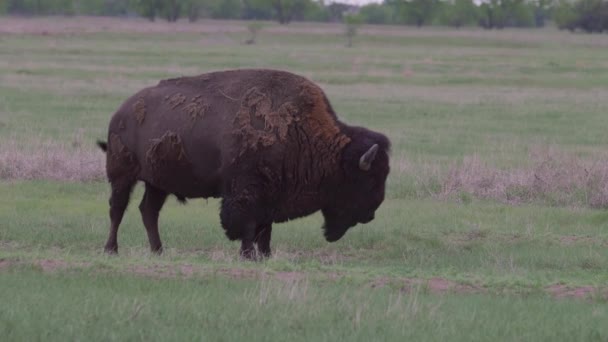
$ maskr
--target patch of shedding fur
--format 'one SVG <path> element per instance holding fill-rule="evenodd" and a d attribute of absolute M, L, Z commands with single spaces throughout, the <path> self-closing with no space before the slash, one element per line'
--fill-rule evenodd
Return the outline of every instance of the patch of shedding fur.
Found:
<path fill-rule="evenodd" d="M 135 117 L 139 125 L 142 125 L 145 119 L 146 113 L 146 107 L 144 98 L 138 98 L 136 102 L 133 105 L 133 109 Z"/>
<path fill-rule="evenodd" d="M 294 121 L 298 121 L 299 119 L 297 116 L 298 111 L 297 107 L 290 102 L 285 102 L 287 103 L 282 104 L 277 111 L 268 113 L 265 118 L 265 129 L 272 131 L 276 129 L 279 139 L 283 141 L 286 139 L 289 125 Z"/>
<path fill-rule="evenodd" d="M 165 101 L 167 101 L 170 105 L 172 109 L 175 109 L 181 105 L 186 101 L 186 96 L 180 93 L 175 93 L 174 95 L 168 96 L 165 97 Z"/>
<path fill-rule="evenodd" d="M 340 150 L 350 142 L 350 138 L 340 132 L 340 130 L 336 123 L 334 118 L 329 115 L 329 109 L 325 103 L 324 99 L 324 95 L 321 88 L 304 85 L 299 95 L 300 98 L 306 99 L 307 103 L 311 108 L 311 111 L 306 116 L 309 133 L 312 133 L 312 138 L 315 139 L 319 138 L 337 145 Z"/>
<path fill-rule="evenodd" d="M 123 155 L 127 154 L 128 152 L 126 148 L 117 134 L 111 134 L 110 139 L 110 145 L 111 158 L 116 160 L 120 159 Z"/>
<path fill-rule="evenodd" d="M 126 146 L 122 142 L 119 135 L 112 133 L 110 136 L 108 147 L 107 170 L 108 178 L 111 180 L 126 177 L 134 177 L 139 171 L 139 166 L 135 159 L 135 157 L 132 152 L 128 150 Z"/>
<path fill-rule="evenodd" d="M 335 162 L 341 150 L 350 142 L 350 138 L 341 132 L 327 105 L 322 90 L 317 87 L 302 83 L 299 94 L 291 101 L 284 102 L 274 111 L 272 110 L 273 104 L 270 96 L 262 92 L 256 87 L 250 88 L 244 95 L 239 109 L 234 120 L 234 134 L 241 137 L 240 155 L 248 149 L 256 150 L 259 145 L 266 147 L 274 144 L 279 141 L 283 142 L 287 140 L 289 127 L 297 121 L 306 134 L 319 149 L 331 151 L 328 162 Z M 253 118 L 263 119 L 263 128 L 255 127 Z"/>
<path fill-rule="evenodd" d="M 241 103 L 241 106 L 235 118 L 235 128 L 234 133 L 242 137 L 241 155 L 249 148 L 256 150 L 259 143 L 263 146 L 271 146 L 279 139 L 284 141 L 287 135 L 288 127 L 294 120 L 293 115 L 296 112 L 282 111 L 272 112 L 272 100 L 265 94 L 260 92 L 258 88 L 254 87 L 246 92 Z M 264 120 L 264 129 L 257 129 L 252 122 L 252 115 L 260 119 Z M 292 104 L 291 107 L 284 103 L 281 107 L 296 108 Z"/>
<path fill-rule="evenodd" d="M 188 159 L 183 146 L 181 138 L 179 134 L 169 131 L 168 131 L 159 139 L 155 140 L 146 153 L 146 159 L 147 163 L 154 167 L 164 162 L 183 162 L 188 163 Z"/>
<path fill-rule="evenodd" d="M 202 95 L 198 95 L 192 99 L 192 101 L 185 106 L 184 109 L 189 115 L 192 121 L 195 122 L 203 118 L 205 114 L 209 108 L 208 104 L 203 103 Z"/>

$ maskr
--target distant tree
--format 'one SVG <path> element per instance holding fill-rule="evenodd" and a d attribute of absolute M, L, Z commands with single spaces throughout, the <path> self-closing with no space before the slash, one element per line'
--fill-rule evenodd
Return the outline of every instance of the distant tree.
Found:
<path fill-rule="evenodd" d="M 542 27 L 545 25 L 545 21 L 550 17 L 551 10 L 554 5 L 555 0 L 532 0 L 531 3 L 534 13 L 534 21 L 536 27 Z"/>
<path fill-rule="evenodd" d="M 1 0 L 0 8 L 3 6 L 8 14 L 27 15 L 51 15 L 60 14 L 69 15 L 74 14 L 74 8 L 71 0 Z"/>
<path fill-rule="evenodd" d="M 391 7 L 395 13 L 398 22 L 419 27 L 426 25 L 431 23 L 436 15 L 441 4 L 439 0 L 385 0 L 385 4 Z"/>
<path fill-rule="evenodd" d="M 487 29 L 497 28 L 498 30 L 508 26 L 511 27 L 527 27 L 534 26 L 534 6 L 529 2 L 525 0 L 487 0 L 479 6 L 479 11 L 480 15 L 479 20 L 479 25 Z"/>
<path fill-rule="evenodd" d="M 249 20 L 269 20 L 273 19 L 274 15 L 274 9 L 272 0 L 242 0 L 242 18 Z"/>
<path fill-rule="evenodd" d="M 579 0 L 575 2 L 562 0 L 557 3 L 553 9 L 553 18 L 557 25 L 561 29 L 566 29 L 573 31 L 580 29 L 588 33 L 608 31 L 608 2 L 600 0 Z"/>
<path fill-rule="evenodd" d="M 201 16 L 205 7 L 205 0 L 183 0 L 182 6 L 189 21 L 190 22 L 194 22 L 198 20 Z"/>
<path fill-rule="evenodd" d="M 181 9 L 183 0 L 164 0 L 161 9 L 163 15 L 167 21 L 172 22 L 176 22 L 179 18 L 181 14 Z"/>
<path fill-rule="evenodd" d="M 347 12 L 348 10 L 352 8 L 352 7 L 353 6 L 346 3 L 334 2 L 333 2 L 327 6 L 328 13 L 329 17 L 329 21 L 334 22 L 343 22 L 343 14 Z"/>
<path fill-rule="evenodd" d="M 411 18 L 414 22 L 417 27 L 420 27 L 431 22 L 439 4 L 439 0 L 410 0 L 407 5 L 409 8 L 408 13 Z"/>
<path fill-rule="evenodd" d="M 161 13 L 163 1 L 161 0 L 138 0 L 136 7 L 140 15 L 146 18 L 151 21 L 155 21 L 156 17 Z"/>
<path fill-rule="evenodd" d="M 576 3 L 575 10 L 578 16 L 577 25 L 579 27 L 585 31 L 590 33 L 595 32 L 603 32 L 604 29 L 608 30 L 608 26 L 606 24 L 608 13 L 608 3 L 601 0 L 581 0 Z"/>
<path fill-rule="evenodd" d="M 575 9 L 575 5 L 572 1 L 566 0 L 561 0 L 554 5 L 552 13 L 553 15 L 552 17 L 559 29 L 567 29 L 573 32 L 576 28 L 579 15 L 577 14 Z"/>
<path fill-rule="evenodd" d="M 311 0 L 272 0 L 272 4 L 275 10 L 276 18 L 280 24 L 288 24 L 295 18 L 301 18 L 306 8 L 306 4 Z"/>
<path fill-rule="evenodd" d="M 475 24 L 478 18 L 478 9 L 473 0 L 449 0 L 444 3 L 442 7 L 442 22 L 448 26 L 457 27 L 461 27 L 467 25 Z"/>
<path fill-rule="evenodd" d="M 359 15 L 354 14 L 344 15 L 345 34 L 347 38 L 347 47 L 352 47 L 353 43 L 353 40 L 357 33 L 358 28 L 363 24 L 363 18 Z"/>
<path fill-rule="evenodd" d="M 359 12 L 364 22 L 370 24 L 391 24 L 393 12 L 389 6 L 381 4 L 372 3 L 361 7 L 360 12 Z"/>
<path fill-rule="evenodd" d="M 324 5 L 323 0 L 315 1 L 311 0 L 306 2 L 306 5 L 302 14 L 302 20 L 306 21 L 321 22 L 325 22 L 329 21 L 329 12 L 328 8 Z"/>
<path fill-rule="evenodd" d="M 218 19 L 237 19 L 241 18 L 242 8 L 242 4 L 240 0 L 221 0 L 216 3 L 211 10 L 211 17 Z"/>

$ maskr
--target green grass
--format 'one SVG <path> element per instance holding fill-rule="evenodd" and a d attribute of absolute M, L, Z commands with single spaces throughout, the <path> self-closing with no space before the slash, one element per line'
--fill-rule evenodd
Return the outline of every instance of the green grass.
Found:
<path fill-rule="evenodd" d="M 265 264 L 272 269 L 306 272 L 346 272 L 356 278 L 371 280 L 381 276 L 422 278 L 443 277 L 456 281 L 475 284 L 497 291 L 505 288 L 535 290 L 558 283 L 575 286 L 584 285 L 604 286 L 608 280 L 608 274 L 602 270 L 608 269 L 608 215 L 600 211 L 530 206 L 513 207 L 506 205 L 474 201 L 468 205 L 424 200 L 396 200 L 388 200 L 381 208 L 375 220 L 369 224 L 352 228 L 341 241 L 332 245 L 324 241 L 321 230 L 322 218 L 318 215 L 275 226 L 272 238 L 276 256 Z M 60 259 L 68 257 L 76 261 L 101 259 L 110 265 L 113 259 L 106 260 L 101 254 L 108 227 L 106 184 L 79 184 L 40 182 L 21 182 L 1 186 L 0 211 L 6 229 L 0 230 L 0 240 L 15 243 L 0 253 L 0 258 L 33 260 L 32 253 L 37 258 Z M 219 223 L 218 201 L 195 200 L 184 206 L 171 199 L 160 214 L 161 236 L 168 251 L 158 261 L 164 263 L 201 263 L 216 267 L 241 265 L 237 258 L 238 243 L 228 241 Z M 131 205 L 125 216 L 119 232 L 119 249 L 129 258 L 141 261 L 148 258 L 146 235 L 137 208 L 142 192 L 140 186 L 134 193 Z M 125 260 L 117 258 L 119 269 Z M 573 236 L 581 239 L 569 244 Z"/>
<path fill-rule="evenodd" d="M 608 307 L 602 304 L 571 301 L 549 301 L 537 296 L 527 297 L 456 296 L 446 297 L 429 296 L 420 291 L 407 295 L 391 289 L 370 290 L 347 283 L 313 284 L 303 281 L 289 284 L 266 280 L 230 280 L 214 277 L 187 280 L 165 279 L 150 279 L 102 274 L 78 273 L 63 275 L 45 275 L 29 269 L 0 273 L 0 283 L 13 290 L 0 292 L 3 308 L 0 312 L 0 330 L 5 338 L 12 341 L 48 340 L 52 341 L 73 340 L 131 340 L 152 341 L 185 340 L 234 341 L 245 339 L 259 341 L 291 340 L 296 341 L 366 341 L 380 339 L 384 341 L 422 340 L 427 341 L 461 340 L 472 341 L 502 340 L 567 341 L 600 341 L 608 337 Z"/>
<path fill-rule="evenodd" d="M 214 32 L 216 23 L 177 24 L 185 32 L 137 33 L 137 22 L 120 32 L 62 33 L 63 27 L 78 26 L 81 19 L 25 19 L 28 26 L 43 25 L 51 34 L 0 34 L 0 171 L 13 165 L 2 146 L 8 142 L 25 149 L 7 154 L 44 153 L 46 144 L 57 144 L 76 145 L 93 151 L 95 139 L 105 138 L 109 117 L 130 94 L 161 79 L 235 67 L 273 67 L 301 73 L 322 85 L 342 120 L 385 132 L 393 142 L 392 165 L 387 198 L 372 223 L 351 229 L 338 243 L 329 244 L 322 237 L 320 214 L 276 226 L 273 232 L 274 258 L 257 264 L 238 260 L 238 242 L 229 242 L 219 224 L 218 201 L 191 200 L 185 207 L 170 199 L 160 215 L 161 234 L 166 250 L 162 256 L 151 255 L 137 206 L 143 193 L 138 185 L 119 232 L 119 257 L 106 257 L 102 252 L 108 228 L 108 185 L 104 182 L 64 182 L 0 179 L 0 335 L 12 341 L 39 340 L 350 340 L 482 341 L 493 340 L 607 340 L 608 213 L 583 207 L 585 192 L 575 193 L 576 201 L 540 200 L 515 205 L 483 200 L 464 192 L 441 200 L 431 194 L 441 192 L 441 182 L 424 183 L 420 178 L 474 155 L 492 167 L 508 170 L 534 165 L 534 151 L 548 147 L 591 161 L 605 158 L 608 97 L 608 52 L 604 36 L 577 36 L 549 30 L 488 32 L 445 29 L 363 28 L 352 49 L 345 48 L 340 26 L 326 26 L 326 35 L 300 24 L 264 27 L 255 46 L 241 45 L 247 31 Z M 556 299 L 556 285 L 577 289 L 593 288 L 590 298 Z M 440 279 L 456 287 L 449 290 L 432 288 L 431 279 Z M 238 28 L 241 23 L 222 23 L 220 27 Z M 107 18 L 109 27 L 124 23 Z"/>

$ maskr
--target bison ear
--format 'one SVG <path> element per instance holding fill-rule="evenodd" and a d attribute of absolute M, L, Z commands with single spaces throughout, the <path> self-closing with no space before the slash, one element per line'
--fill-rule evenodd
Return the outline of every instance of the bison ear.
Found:
<path fill-rule="evenodd" d="M 373 162 L 377 154 L 379 148 L 378 144 L 374 144 L 369 150 L 362 155 L 359 161 L 359 165 L 360 169 L 364 171 L 368 171 L 371 167 L 371 165 Z"/>

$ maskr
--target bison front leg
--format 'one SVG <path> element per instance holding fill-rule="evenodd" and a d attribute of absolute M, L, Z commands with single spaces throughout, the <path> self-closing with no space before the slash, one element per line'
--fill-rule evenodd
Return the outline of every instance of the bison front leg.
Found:
<path fill-rule="evenodd" d="M 269 258 L 271 255 L 270 241 L 271 239 L 272 227 L 269 223 L 268 225 L 260 225 L 257 227 L 254 242 L 257 243 L 258 251 L 262 257 Z"/>
<path fill-rule="evenodd" d="M 248 239 L 243 239 L 241 243 L 240 256 L 245 259 L 248 260 L 256 261 L 257 259 L 256 250 L 255 250 L 253 241 Z"/>
<path fill-rule="evenodd" d="M 259 220 L 257 216 L 260 212 L 255 205 L 256 202 L 249 198 L 242 198 L 225 198 L 223 201 L 220 215 L 222 227 L 224 228 L 227 237 L 231 240 L 241 240 L 241 248 L 240 253 L 241 257 L 250 260 L 256 260 L 256 253 L 254 245 L 256 232 L 257 223 Z"/>
<path fill-rule="evenodd" d="M 163 206 L 167 197 L 167 193 L 147 183 L 145 184 L 145 192 L 139 207 L 143 222 L 147 232 L 151 251 L 157 254 L 162 254 L 162 244 L 160 238 L 158 226 L 158 221 L 159 213 Z"/>

